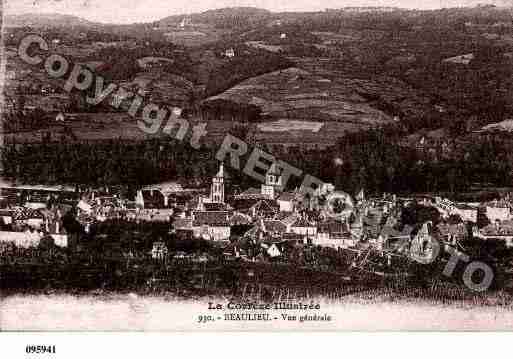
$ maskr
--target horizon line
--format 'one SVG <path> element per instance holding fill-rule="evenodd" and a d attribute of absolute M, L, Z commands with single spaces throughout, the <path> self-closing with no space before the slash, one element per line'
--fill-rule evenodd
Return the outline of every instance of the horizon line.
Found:
<path fill-rule="evenodd" d="M 118 22 L 95 20 L 90 19 L 86 16 L 76 14 L 72 12 L 45 11 L 41 12 L 29 11 L 13 12 L 4 10 L 2 16 L 4 20 L 9 17 L 21 16 L 25 15 L 34 16 L 70 16 L 90 23 L 94 23 L 102 25 L 126 25 L 149 24 L 160 21 L 166 18 L 175 16 L 179 17 L 184 16 L 198 15 L 210 11 L 229 9 L 254 9 L 267 11 L 271 14 L 296 13 L 300 14 L 311 13 L 322 13 L 330 11 L 342 11 L 345 9 L 394 9 L 398 11 L 434 11 L 456 9 L 470 9 L 492 7 L 499 9 L 505 10 L 509 8 L 513 8 L 513 6 L 498 5 L 491 3 L 480 3 L 475 5 L 467 5 L 444 7 L 427 7 L 425 8 L 411 7 L 367 5 L 363 6 L 347 6 L 336 8 L 327 8 L 315 10 L 284 10 L 276 11 L 264 7 L 252 6 L 227 6 L 215 8 L 211 8 L 204 10 L 178 13 L 166 15 L 154 20 L 137 21 L 129 22 Z"/>

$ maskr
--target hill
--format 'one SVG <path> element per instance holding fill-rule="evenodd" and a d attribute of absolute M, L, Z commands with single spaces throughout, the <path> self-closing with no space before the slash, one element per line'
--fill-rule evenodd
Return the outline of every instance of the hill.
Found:
<path fill-rule="evenodd" d="M 8 15 L 4 16 L 4 23 L 6 27 L 23 27 L 27 26 L 34 27 L 53 27 L 76 26 L 94 26 L 99 24 L 92 22 L 76 16 L 52 13 L 54 14 L 38 14 L 28 13 L 30 14 Z"/>
<path fill-rule="evenodd" d="M 155 23 L 161 27 L 174 26 L 179 25 L 185 17 L 187 20 L 187 24 L 207 24 L 219 28 L 232 28 L 253 26 L 260 23 L 264 20 L 267 20 L 272 14 L 270 11 L 253 7 L 232 7 L 230 8 L 225 8 L 210 10 L 201 13 L 197 13 L 189 15 L 175 15 L 164 18 Z"/>

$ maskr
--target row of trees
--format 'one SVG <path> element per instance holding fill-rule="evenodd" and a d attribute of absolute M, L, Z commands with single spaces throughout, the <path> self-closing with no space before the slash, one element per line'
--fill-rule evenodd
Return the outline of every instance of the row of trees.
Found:
<path fill-rule="evenodd" d="M 275 153 L 276 157 L 289 163 L 309 174 L 335 184 L 339 188 L 355 194 L 362 187 L 369 192 L 418 192 L 429 191 L 462 192 L 468 190 L 473 183 L 484 183 L 496 186 L 509 186 L 512 181 L 513 167 L 512 142 L 496 136 L 470 138 L 453 143 L 452 152 L 436 153 L 440 148 L 428 151 L 402 145 L 403 134 L 395 130 L 382 129 L 349 134 L 341 138 L 336 148 L 303 150 Z M 102 185 L 122 185 L 134 188 L 147 184 L 173 180 L 182 180 L 186 186 L 207 184 L 219 165 L 215 157 L 217 147 L 205 147 L 192 151 L 187 143 L 162 139 L 155 139 L 149 141 L 133 143 L 116 140 L 100 143 L 48 143 L 25 145 L 6 145 L 3 150 L 4 174 L 27 183 L 65 183 L 97 186 Z M 231 183 L 244 188 L 256 185 L 254 181 L 240 171 L 230 170 Z M 293 188 L 300 185 L 302 177 L 292 176 L 288 185 Z M 271 153 L 264 144 L 263 149 Z"/>

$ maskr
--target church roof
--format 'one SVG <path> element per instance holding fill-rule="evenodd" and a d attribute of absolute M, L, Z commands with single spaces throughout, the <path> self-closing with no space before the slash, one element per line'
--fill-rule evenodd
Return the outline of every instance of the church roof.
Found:
<path fill-rule="evenodd" d="M 193 226 L 197 227 L 202 225 L 217 226 L 229 226 L 228 220 L 229 212 L 227 211 L 194 211 L 194 217 Z"/>
<path fill-rule="evenodd" d="M 282 222 L 278 220 L 264 220 L 263 223 L 265 231 L 268 232 L 285 233 L 287 229 L 287 226 Z"/>
<path fill-rule="evenodd" d="M 280 220 L 287 225 L 292 225 L 299 217 L 300 216 L 296 213 L 292 213 L 287 217 Z"/>
<path fill-rule="evenodd" d="M 230 219 L 230 224 L 233 225 L 249 225 L 251 222 L 251 217 L 242 213 L 236 211 Z"/>
<path fill-rule="evenodd" d="M 298 218 L 294 223 L 292 226 L 295 227 L 314 227 L 314 225 L 304 218 Z"/>
<path fill-rule="evenodd" d="M 319 224 L 319 232 L 324 233 L 348 233 L 349 231 L 348 225 L 344 222 L 342 222 L 332 219 L 326 221 Z"/>
<path fill-rule="evenodd" d="M 266 214 L 274 214 L 278 212 L 279 210 L 279 206 L 273 201 L 263 199 L 265 200 L 260 200 L 251 207 L 253 209 L 259 212 L 262 212 Z"/>

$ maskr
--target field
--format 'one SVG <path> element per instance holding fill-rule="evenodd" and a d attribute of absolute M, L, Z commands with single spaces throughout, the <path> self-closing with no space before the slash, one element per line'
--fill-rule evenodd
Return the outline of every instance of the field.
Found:
<path fill-rule="evenodd" d="M 13 133 L 4 133 L 4 139 L 6 143 L 40 143 L 46 133 L 51 133 L 51 140 L 59 140 L 63 137 L 66 142 L 83 141 L 100 141 L 112 139 L 132 140 L 139 141 L 151 138 L 152 136 L 145 133 L 138 127 L 135 119 L 124 113 L 82 113 L 78 114 L 67 114 L 66 119 L 64 123 L 55 123 L 43 129 Z M 155 136 L 163 136 L 162 132 L 158 132 Z"/>
<path fill-rule="evenodd" d="M 233 87 L 221 94 L 209 98 L 204 101 L 226 100 L 238 103 L 247 103 L 259 106 L 264 114 L 272 118 L 287 117 L 296 119 L 332 121 L 345 121 L 358 122 L 363 118 L 371 120 L 376 124 L 383 124 L 391 121 L 390 116 L 368 104 L 365 99 L 359 96 L 354 87 L 348 86 L 342 82 L 336 82 L 314 75 L 307 71 L 297 68 L 290 68 L 266 74 L 249 79 Z"/>

